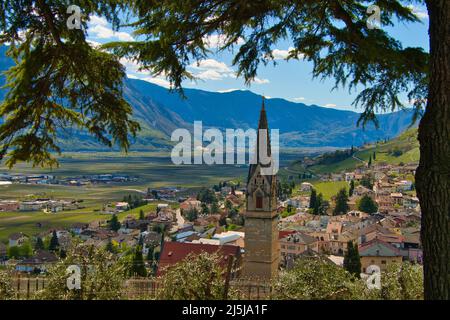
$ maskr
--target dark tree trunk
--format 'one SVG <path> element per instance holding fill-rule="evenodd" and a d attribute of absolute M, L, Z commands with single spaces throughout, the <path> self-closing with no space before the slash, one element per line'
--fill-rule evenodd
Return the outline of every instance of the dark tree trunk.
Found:
<path fill-rule="evenodd" d="M 428 98 L 426 111 L 419 125 L 420 163 L 416 173 L 417 192 L 420 202 L 422 213 L 421 239 L 424 253 L 424 289 L 425 299 L 450 299 L 450 104 L 450 0 L 427 0 L 427 5 L 429 16 L 430 56 L 430 77 Z"/>

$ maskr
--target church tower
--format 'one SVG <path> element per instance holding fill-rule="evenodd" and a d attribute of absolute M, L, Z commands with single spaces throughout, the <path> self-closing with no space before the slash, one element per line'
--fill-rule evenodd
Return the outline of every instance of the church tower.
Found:
<path fill-rule="evenodd" d="M 280 254 L 278 239 L 278 229 L 277 198 L 276 194 L 277 188 L 277 180 L 276 175 L 271 174 L 267 176 L 267 172 L 261 172 L 262 168 L 269 169 L 271 166 L 271 149 L 267 118 L 263 100 L 262 108 L 260 114 L 257 137 L 256 154 L 256 163 L 250 165 L 247 182 L 245 224 L 245 248 L 243 276 L 247 278 L 262 279 L 268 280 L 277 274 Z M 265 147 L 265 151 L 260 149 Z"/>

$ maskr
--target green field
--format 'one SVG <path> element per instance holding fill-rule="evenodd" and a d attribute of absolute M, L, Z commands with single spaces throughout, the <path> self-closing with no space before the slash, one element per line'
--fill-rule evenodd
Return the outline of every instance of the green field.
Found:
<path fill-rule="evenodd" d="M 40 211 L 32 212 L 4 212 L 0 213 L 0 241 L 5 242 L 10 234 L 17 232 L 22 232 L 28 235 L 35 235 L 56 228 L 66 228 L 77 222 L 88 223 L 95 221 L 106 221 L 111 218 L 111 214 L 105 214 L 93 210 L 101 208 L 94 206 L 89 208 L 70 211 L 66 211 L 55 213 L 45 213 Z M 127 216 L 131 215 L 137 218 L 141 209 L 145 214 L 155 211 L 157 203 L 155 202 L 124 212 L 118 214 L 119 221 Z M 39 228 L 38 224 L 42 225 Z M 177 205 L 171 205 L 174 207 Z"/>
<path fill-rule="evenodd" d="M 326 182 L 310 182 L 315 186 L 313 187 L 317 190 L 317 194 L 322 193 L 325 200 L 330 200 L 332 196 L 336 195 L 340 189 L 345 188 L 348 190 L 349 186 L 348 182 L 344 181 L 328 181 Z"/>

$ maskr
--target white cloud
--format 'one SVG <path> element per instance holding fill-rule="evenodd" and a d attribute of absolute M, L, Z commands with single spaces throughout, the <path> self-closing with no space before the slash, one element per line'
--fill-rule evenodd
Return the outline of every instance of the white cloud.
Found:
<path fill-rule="evenodd" d="M 147 70 L 139 70 L 140 65 L 134 61 L 130 59 L 124 58 L 120 58 L 120 62 L 125 66 L 128 78 L 141 80 L 156 84 L 170 89 L 170 82 L 165 79 L 164 75 L 152 76 L 151 71 Z"/>
<path fill-rule="evenodd" d="M 271 82 L 267 79 L 263 79 L 256 77 L 255 77 L 252 82 L 256 84 L 267 84 Z"/>
<path fill-rule="evenodd" d="M 203 59 L 191 64 L 189 67 L 193 71 L 193 75 L 198 78 L 204 80 L 221 80 L 225 78 L 231 77 L 235 77 L 236 75 L 234 71 L 224 63 L 213 59 Z"/>
<path fill-rule="evenodd" d="M 298 101 L 296 102 L 300 101 L 304 101 L 307 99 L 304 97 L 296 97 L 291 99 L 294 101 Z"/>
<path fill-rule="evenodd" d="M 234 71 L 225 64 L 225 63 L 217 61 L 218 60 L 212 59 L 204 59 L 190 65 L 191 68 L 203 70 L 215 70 L 219 72 L 232 72 Z"/>
<path fill-rule="evenodd" d="M 428 13 L 424 8 L 420 8 L 413 5 L 409 5 L 411 6 L 408 6 L 417 17 L 422 20 L 425 20 L 429 18 Z"/>
<path fill-rule="evenodd" d="M 218 48 L 226 43 L 226 36 L 222 34 L 218 34 L 214 35 L 210 35 L 203 37 L 203 41 L 205 42 L 207 48 L 211 49 L 215 49 Z M 243 38 L 238 38 L 236 45 L 241 45 L 245 42 Z"/>
<path fill-rule="evenodd" d="M 326 104 L 323 106 L 331 108 L 337 107 L 337 105 L 336 104 L 328 103 L 330 104 Z"/>
<path fill-rule="evenodd" d="M 134 41 L 134 39 L 129 33 L 125 32 L 121 32 L 112 30 L 108 25 L 108 23 L 105 18 L 96 16 L 91 16 L 88 25 L 88 31 L 90 36 L 97 39 L 117 39 L 121 41 Z"/>
<path fill-rule="evenodd" d="M 223 74 L 214 70 L 205 70 L 207 71 L 203 71 L 195 75 L 195 77 L 204 80 L 220 80 L 224 78 Z"/>
<path fill-rule="evenodd" d="M 296 49 L 292 47 L 290 47 L 286 50 L 278 49 L 274 49 L 272 52 L 273 60 L 286 60 L 291 52 L 292 51 Z M 300 59 L 304 57 L 304 55 L 303 54 L 299 54 L 297 57 Z"/>
<path fill-rule="evenodd" d="M 108 24 L 107 20 L 103 17 L 92 15 L 94 16 L 90 16 L 89 20 L 89 24 L 96 25 L 107 26 Z"/>

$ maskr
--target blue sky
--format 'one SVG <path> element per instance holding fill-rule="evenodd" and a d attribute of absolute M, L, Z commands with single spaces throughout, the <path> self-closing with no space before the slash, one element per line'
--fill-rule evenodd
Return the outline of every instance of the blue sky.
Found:
<path fill-rule="evenodd" d="M 311 78 L 312 64 L 302 60 L 294 60 L 286 61 L 282 59 L 287 55 L 290 46 L 290 42 L 286 41 L 275 44 L 273 53 L 276 59 L 276 67 L 271 64 L 266 66 L 261 65 L 258 71 L 258 76 L 250 86 L 246 86 L 242 78 L 236 78 L 235 73 L 236 68 L 231 65 L 233 52 L 214 53 L 204 60 L 192 64 L 188 69 L 199 78 L 196 82 L 185 81 L 183 87 L 222 92 L 233 90 L 250 90 L 270 98 L 283 98 L 291 101 L 304 103 L 308 105 L 313 104 L 331 108 L 346 110 L 356 110 L 351 104 L 358 92 L 348 92 L 348 89 L 342 89 L 332 90 L 334 82 L 331 78 L 324 81 Z M 393 36 L 401 41 L 404 46 L 421 47 L 428 51 L 428 17 L 424 8 L 415 6 L 414 10 L 423 23 L 405 24 L 399 24 L 393 27 L 383 27 Z M 95 43 L 104 43 L 110 41 L 133 41 L 133 37 L 126 29 L 118 32 L 113 32 L 110 26 L 104 19 L 97 17 L 91 17 L 88 30 L 89 40 Z M 138 71 L 138 65 L 132 61 L 122 60 L 127 69 L 127 75 L 132 78 L 137 78 L 167 87 L 170 83 L 162 76 L 154 77 L 147 71 Z M 216 47 L 220 37 L 216 35 L 208 38 L 212 51 Z"/>

